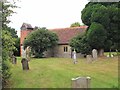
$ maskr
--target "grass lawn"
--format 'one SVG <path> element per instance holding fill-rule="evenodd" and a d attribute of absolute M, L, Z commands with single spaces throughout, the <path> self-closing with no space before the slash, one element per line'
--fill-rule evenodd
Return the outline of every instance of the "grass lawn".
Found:
<path fill-rule="evenodd" d="M 101 58 L 97 61 L 95 61 L 91 63 L 87 63 L 86 60 L 87 59 L 78 59 L 78 63 L 77 64 L 73 64 L 72 59 L 62 58 L 44 58 L 38 59 L 32 58 L 32 59 L 29 63 L 30 70 L 28 71 L 23 71 L 22 69 L 21 62 L 21 58 L 19 57 L 16 65 L 11 64 L 11 69 L 12 75 L 10 79 L 10 83 L 9 87 L 12 88 L 71 88 L 71 79 L 76 77 L 79 76 L 87 76 L 91 77 L 91 88 L 111 88 L 118 87 L 118 62 L 117 58 Z"/>

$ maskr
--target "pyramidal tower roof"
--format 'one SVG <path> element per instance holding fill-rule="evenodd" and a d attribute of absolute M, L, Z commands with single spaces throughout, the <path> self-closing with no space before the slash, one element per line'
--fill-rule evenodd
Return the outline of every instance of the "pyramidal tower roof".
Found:
<path fill-rule="evenodd" d="M 21 30 L 29 30 L 27 29 L 33 30 L 33 26 L 32 28 L 31 24 L 25 23 L 23 23 L 21 27 Z"/>

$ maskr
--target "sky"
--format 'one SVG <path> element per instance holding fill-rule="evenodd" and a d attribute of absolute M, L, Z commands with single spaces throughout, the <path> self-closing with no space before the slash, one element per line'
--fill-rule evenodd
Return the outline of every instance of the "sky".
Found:
<path fill-rule="evenodd" d="M 47 29 L 62 28 L 70 27 L 71 24 L 75 22 L 80 22 L 78 23 L 82 24 L 81 16 L 81 12 L 85 6 L 89 1 L 87 0 L 21 0 L 19 1 L 15 4 L 21 8 L 14 9 L 14 10 L 16 13 L 12 15 L 9 19 L 12 21 L 9 25 L 10 26 L 13 28 L 15 28 L 17 31 L 18 36 L 20 37 L 20 27 L 21 27 L 23 23 L 28 23 L 32 25 L 34 28 L 35 26 L 42 27 L 46 27 Z"/>

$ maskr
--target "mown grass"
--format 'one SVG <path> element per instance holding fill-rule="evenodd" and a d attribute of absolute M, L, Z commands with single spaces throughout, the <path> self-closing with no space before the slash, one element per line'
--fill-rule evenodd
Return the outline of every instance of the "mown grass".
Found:
<path fill-rule="evenodd" d="M 30 70 L 28 71 L 23 71 L 22 68 L 21 62 L 21 58 L 17 57 L 18 60 L 16 65 L 11 64 L 11 69 L 12 75 L 10 79 L 10 83 L 9 87 L 12 88 L 71 88 L 71 79 L 76 77 L 79 76 L 87 76 L 91 77 L 91 88 L 109 88 L 118 87 L 118 61 L 116 57 L 112 58 L 101 58 L 97 61 L 95 61 L 91 63 L 87 63 L 86 60 L 87 59 L 78 59 L 78 63 L 77 64 L 73 64 L 72 59 L 64 58 L 44 58 L 38 59 L 32 58 L 32 59 L 29 63 Z"/>

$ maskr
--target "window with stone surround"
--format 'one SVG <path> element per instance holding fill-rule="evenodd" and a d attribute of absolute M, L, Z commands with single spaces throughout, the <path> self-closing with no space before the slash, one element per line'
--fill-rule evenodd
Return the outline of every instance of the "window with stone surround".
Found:
<path fill-rule="evenodd" d="M 64 46 L 64 52 L 68 52 L 68 47 L 66 46 Z"/>

